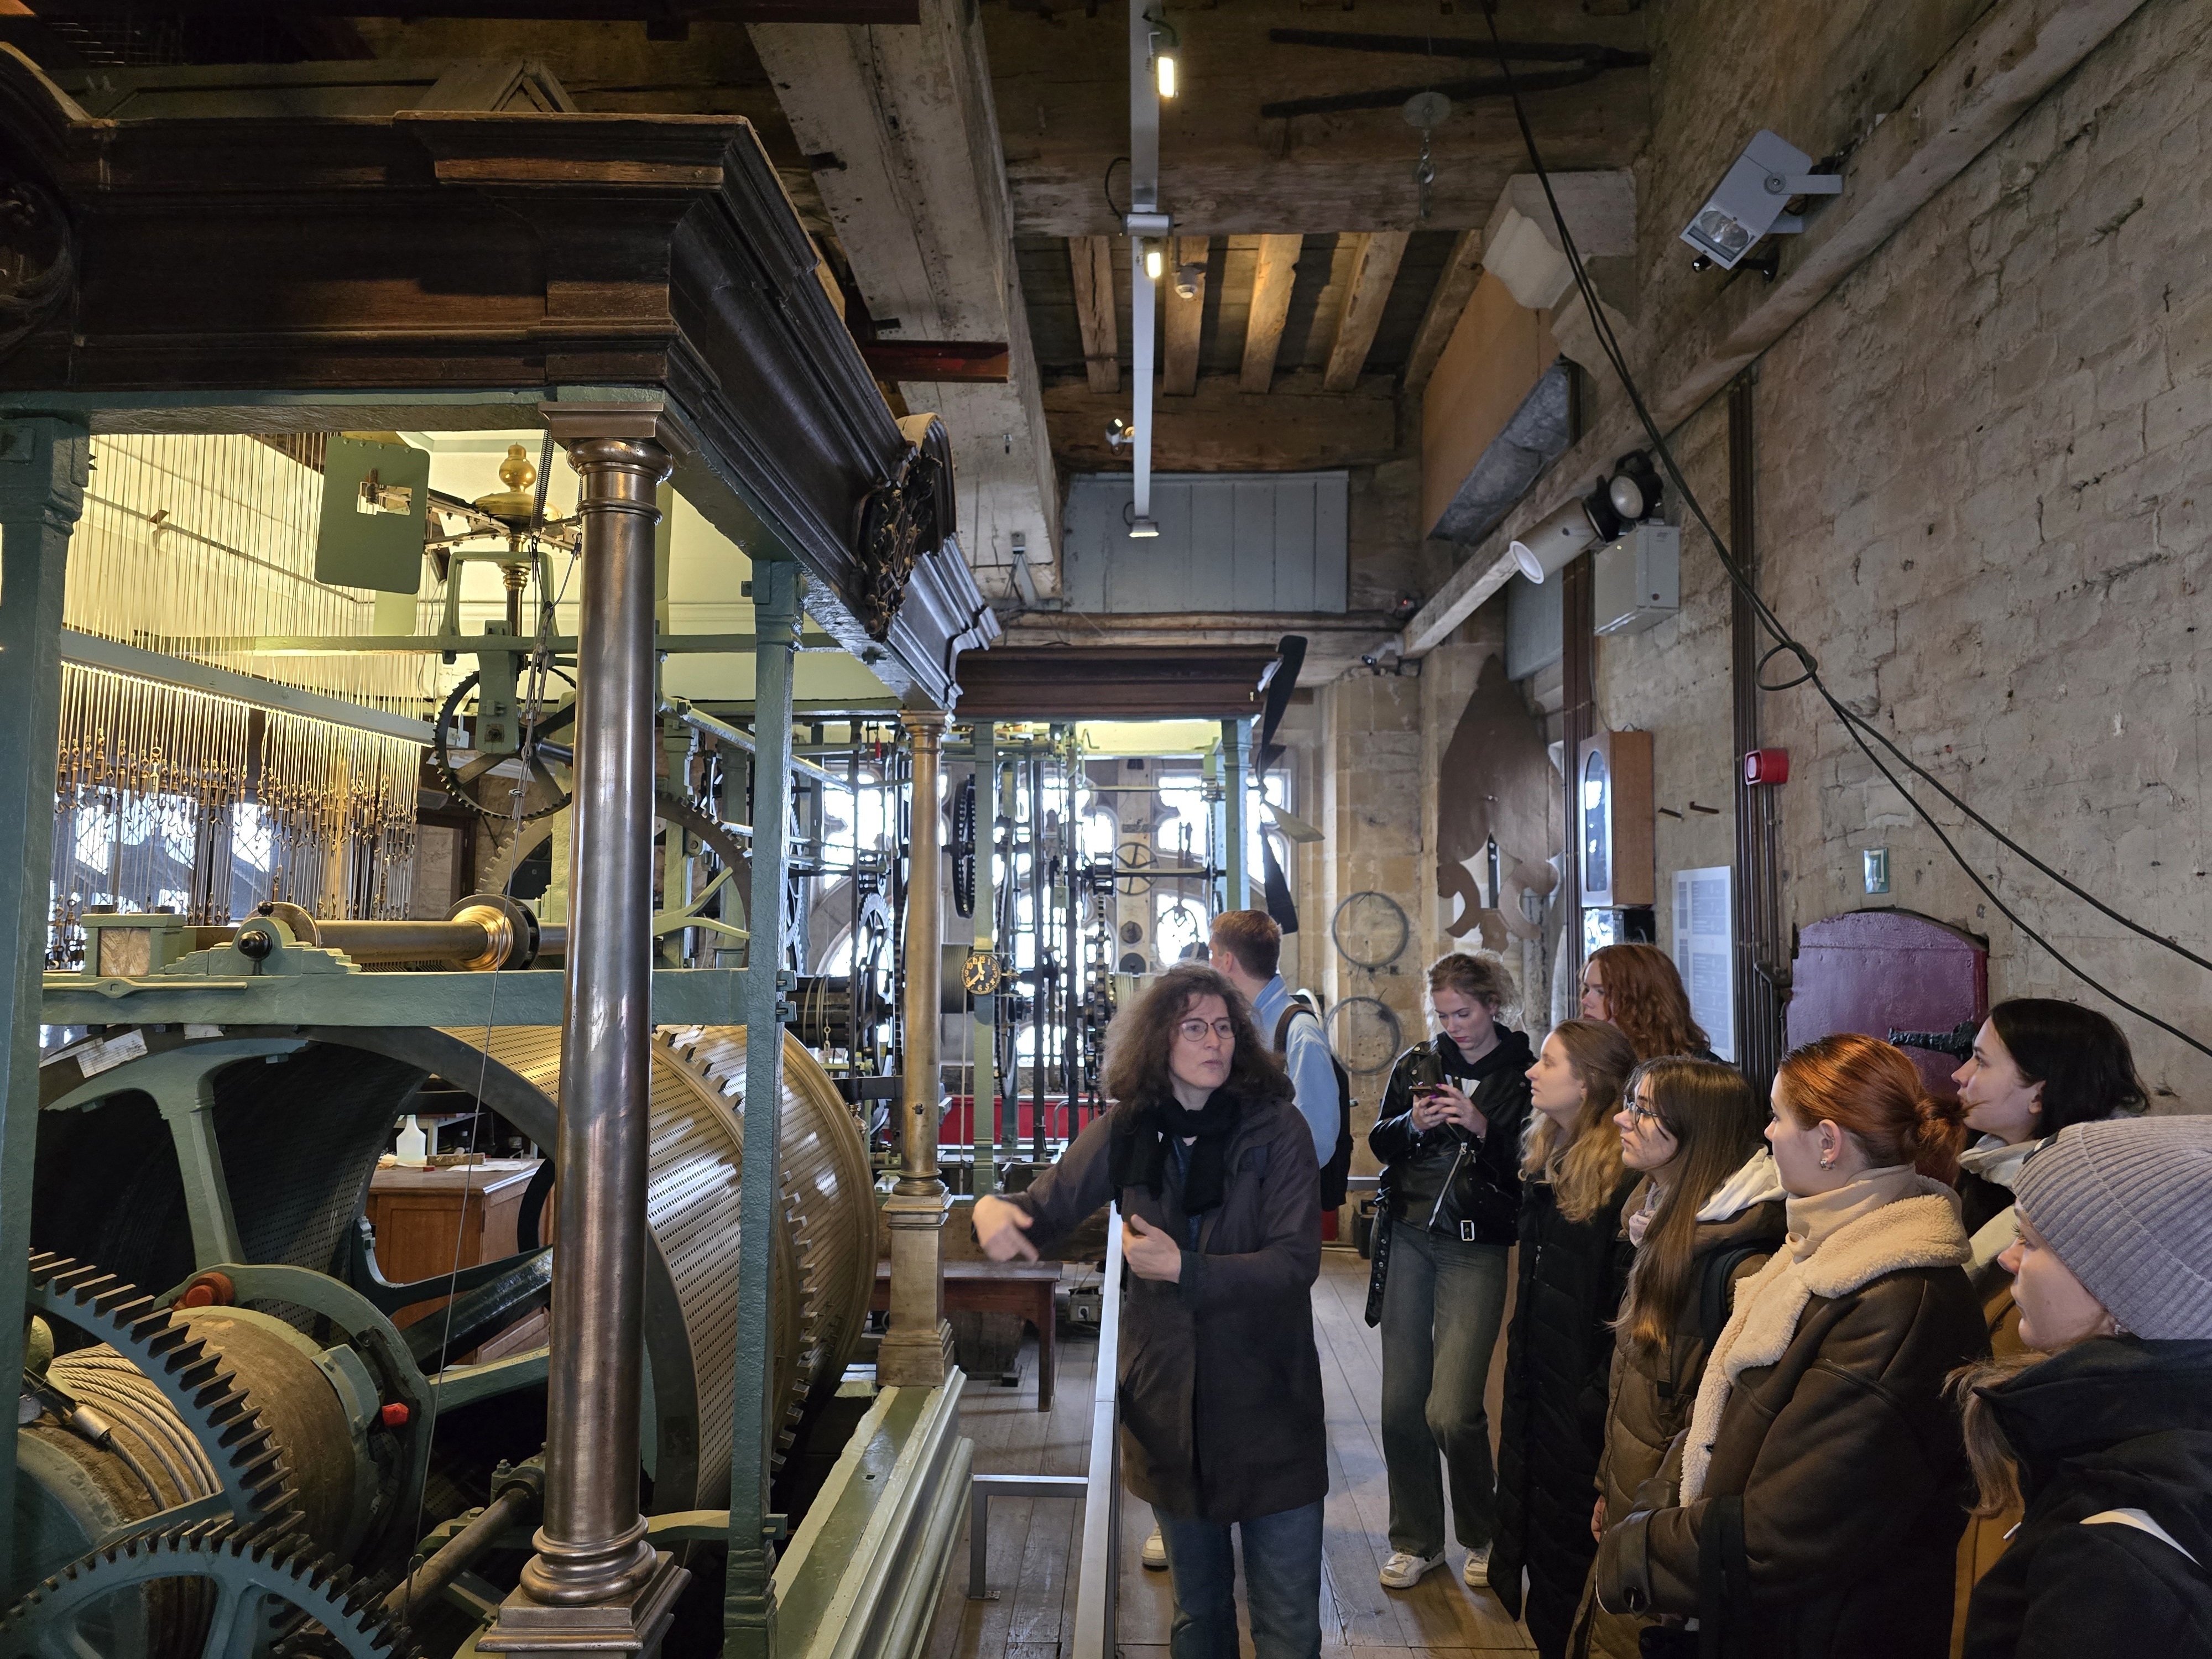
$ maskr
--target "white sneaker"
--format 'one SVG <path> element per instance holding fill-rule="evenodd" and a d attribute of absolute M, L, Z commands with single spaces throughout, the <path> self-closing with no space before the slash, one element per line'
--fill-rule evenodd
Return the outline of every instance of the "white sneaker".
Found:
<path fill-rule="evenodd" d="M 1164 1571 L 1168 1566 L 1168 1559 L 1164 1540 L 1159 1526 L 1157 1522 L 1142 1547 L 1140 1557 L 1143 1566 L 1148 1570 Z"/>
<path fill-rule="evenodd" d="M 1479 1549 L 1469 1551 L 1463 1571 L 1463 1581 L 1470 1589 L 1483 1589 L 1489 1588 L 1489 1566 L 1492 1547 L 1486 1545 Z"/>
<path fill-rule="evenodd" d="M 1425 1558 L 1398 1550 L 1392 1553 L 1379 1572 L 1380 1583 L 1385 1588 L 1395 1589 L 1413 1588 L 1428 1571 L 1443 1564 L 1446 1556 L 1440 1551 L 1432 1556 Z"/>

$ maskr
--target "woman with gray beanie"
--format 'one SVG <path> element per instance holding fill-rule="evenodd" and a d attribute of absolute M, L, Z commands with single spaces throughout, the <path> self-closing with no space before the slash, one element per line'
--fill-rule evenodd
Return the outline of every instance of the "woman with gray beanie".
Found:
<path fill-rule="evenodd" d="M 2212 1115 L 2093 1121 L 2069 1127 L 2028 1161 L 2014 1184 L 2021 1238 L 2008 1253 L 2027 1354 L 1954 1373 L 1984 1513 L 2025 1501 L 2025 1516 L 2008 1550 L 1977 1585 L 1969 1607 L 1965 1659 L 2056 1659 L 2091 1653 L 2212 1654 Z"/>

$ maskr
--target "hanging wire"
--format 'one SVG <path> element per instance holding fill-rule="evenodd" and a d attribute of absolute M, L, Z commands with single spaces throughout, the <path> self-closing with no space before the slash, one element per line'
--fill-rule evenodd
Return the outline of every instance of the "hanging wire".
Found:
<path fill-rule="evenodd" d="M 1794 636 L 1761 597 L 1686 480 L 1646 403 L 1586 270 L 1544 166 L 1515 76 L 1498 35 L 1494 0 L 1485 0 L 1484 13 L 1527 152 L 1544 192 L 1574 278 L 1590 316 L 1595 335 L 1672 486 L 1711 541 L 1725 575 L 1751 607 L 1760 627 L 1775 642 L 1761 664 L 1784 654 L 1795 659 L 1799 672 L 1778 683 L 1759 682 L 1760 690 L 1773 692 L 1808 685 L 1836 716 L 1856 746 L 1903 799 L 1991 905 L 2071 975 L 2109 1001 L 2210 1057 L 2212 1047 L 2110 988 L 2060 951 L 2006 903 L 1954 843 L 1924 804 L 1900 782 L 1869 742 L 1880 744 L 1908 774 L 1929 784 L 1972 823 L 2047 878 L 2129 931 L 2201 968 L 2212 969 L 2211 961 L 2119 912 L 2061 873 L 1974 810 L 1867 718 L 1850 708 L 1826 684 L 1814 653 Z"/>

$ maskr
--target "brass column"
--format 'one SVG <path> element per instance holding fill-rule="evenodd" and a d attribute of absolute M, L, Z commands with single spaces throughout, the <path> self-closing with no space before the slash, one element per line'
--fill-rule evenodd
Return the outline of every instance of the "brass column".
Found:
<path fill-rule="evenodd" d="M 947 1211 L 946 1190 L 937 1172 L 938 1128 L 942 1100 L 940 1070 L 942 822 L 939 799 L 942 741 L 948 717 L 939 711 L 902 713 L 912 753 L 910 854 L 904 945 L 904 1057 L 901 1177 L 884 1206 L 890 1237 L 890 1328 L 878 1351 L 878 1381 L 888 1385 L 941 1386 L 953 1371 L 951 1333 L 942 1310 L 942 1234 Z"/>
<path fill-rule="evenodd" d="M 586 435 L 554 425 L 583 482 L 583 536 L 572 833 L 572 887 L 556 1152 L 559 1212 L 550 1304 L 548 1434 L 544 1516 L 531 1559 L 478 1650 L 504 1653 L 655 1652 L 688 1573 L 647 1544 L 640 1504 L 642 1304 L 647 1222 L 655 761 L 654 542 L 658 486 L 672 470 L 667 452 L 645 436 Z"/>

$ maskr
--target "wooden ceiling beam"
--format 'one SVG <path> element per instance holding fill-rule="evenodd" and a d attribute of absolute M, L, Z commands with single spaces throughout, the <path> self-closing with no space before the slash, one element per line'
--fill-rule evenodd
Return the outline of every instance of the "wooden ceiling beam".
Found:
<path fill-rule="evenodd" d="M 1195 393 L 1205 304 L 1206 272 L 1211 240 L 1205 237 L 1175 238 L 1172 267 L 1164 275 L 1160 287 L 1164 309 L 1164 358 L 1161 391 L 1166 395 L 1190 396 Z M 1191 295 L 1186 298 L 1177 287 L 1183 267 L 1194 264 L 1198 268 Z"/>
<path fill-rule="evenodd" d="M 1362 232 L 1323 380 L 1325 390 L 1346 392 L 1356 386 L 1376 336 L 1391 288 L 1411 234 L 1404 231 Z"/>
<path fill-rule="evenodd" d="M 1404 373 L 1404 389 L 1417 394 L 1425 386 L 1474 291 L 1481 274 L 1481 233 L 1468 229 L 1458 235 L 1444 269 L 1440 274 L 1410 350 Z"/>
<path fill-rule="evenodd" d="M 1303 237 L 1298 234 L 1269 234 L 1261 236 L 1248 319 L 1240 380 L 1242 391 L 1263 394 L 1269 391 L 1287 316 Z"/>
<path fill-rule="evenodd" d="M 1102 236 L 1079 236 L 1069 238 L 1072 276 L 1090 390 L 1109 394 L 1119 391 L 1118 333 L 1113 265 L 1114 238 Z"/>

